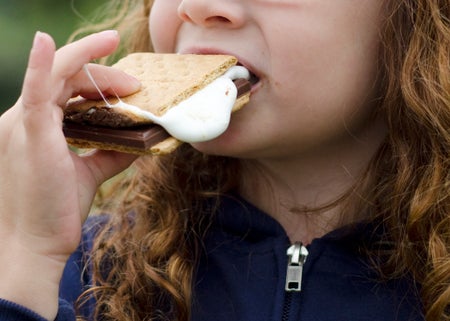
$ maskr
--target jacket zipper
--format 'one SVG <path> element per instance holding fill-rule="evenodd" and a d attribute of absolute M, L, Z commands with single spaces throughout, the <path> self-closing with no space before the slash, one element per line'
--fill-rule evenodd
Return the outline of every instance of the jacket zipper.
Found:
<path fill-rule="evenodd" d="M 303 267 L 309 254 L 307 249 L 302 243 L 298 242 L 293 244 L 287 249 L 288 263 L 287 270 L 285 287 L 285 291 L 289 292 L 293 291 L 300 292 L 301 290 L 302 277 L 303 271 Z"/>
<path fill-rule="evenodd" d="M 284 304 L 282 314 L 282 321 L 288 321 L 291 307 L 293 292 L 300 292 L 301 290 L 302 281 L 303 267 L 309 254 L 307 249 L 302 243 L 298 242 L 293 244 L 287 249 L 288 263 L 286 275 L 285 291 L 286 291 Z"/>

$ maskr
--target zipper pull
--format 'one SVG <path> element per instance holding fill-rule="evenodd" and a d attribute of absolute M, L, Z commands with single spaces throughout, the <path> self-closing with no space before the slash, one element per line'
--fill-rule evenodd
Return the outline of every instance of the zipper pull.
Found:
<path fill-rule="evenodd" d="M 287 255 L 289 259 L 287 270 L 285 287 L 285 291 L 295 291 L 300 292 L 301 290 L 303 267 L 309 253 L 306 247 L 302 243 L 298 242 L 290 246 L 287 250 Z"/>

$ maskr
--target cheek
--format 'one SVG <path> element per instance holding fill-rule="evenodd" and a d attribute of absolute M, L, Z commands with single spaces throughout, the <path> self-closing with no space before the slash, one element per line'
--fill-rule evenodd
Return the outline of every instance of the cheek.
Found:
<path fill-rule="evenodd" d="M 345 46 L 336 45 L 332 50 L 324 50 L 322 45 L 317 45 L 317 50 L 312 46 L 305 46 L 308 50 L 296 50 L 296 57 L 290 57 L 289 61 L 296 61 L 292 64 L 273 63 L 273 77 L 268 96 L 263 99 L 271 108 L 270 118 L 273 122 L 265 128 L 278 128 L 273 137 L 282 142 L 284 149 L 306 149 L 333 141 L 342 137 L 357 136 L 360 131 L 372 121 L 371 116 L 376 106 L 377 88 L 376 44 L 372 43 L 363 49 L 355 50 Z M 282 129 L 278 124 L 283 124 Z"/>
<path fill-rule="evenodd" d="M 283 51 L 292 54 L 285 60 L 293 62 L 288 64 L 273 60 L 273 74 L 274 90 L 278 91 L 279 100 L 286 99 L 286 105 L 291 104 L 299 108 L 307 115 L 316 120 L 323 118 L 325 124 L 327 119 L 336 121 L 336 117 L 348 124 L 359 120 L 372 112 L 373 102 L 377 97 L 377 68 L 379 43 L 378 30 L 372 23 L 368 25 L 361 22 L 356 24 L 347 24 L 344 19 L 340 19 L 340 32 L 336 31 L 337 20 L 329 24 L 323 21 L 313 29 L 304 28 L 296 32 L 298 36 L 296 41 L 292 38 L 287 41 L 280 41 L 281 37 L 275 38 L 276 43 L 274 56 L 283 55 Z M 312 20 L 306 26 L 314 25 Z"/>
<path fill-rule="evenodd" d="M 155 0 L 149 18 L 150 36 L 155 52 L 166 53 L 170 53 L 174 51 L 176 35 L 178 29 L 181 21 L 178 17 L 177 10 L 179 1 Z"/>

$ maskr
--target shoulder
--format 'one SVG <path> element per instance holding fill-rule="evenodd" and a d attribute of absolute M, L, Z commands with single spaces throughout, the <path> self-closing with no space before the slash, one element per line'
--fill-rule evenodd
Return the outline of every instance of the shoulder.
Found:
<path fill-rule="evenodd" d="M 420 296 L 420 285 L 416 283 L 411 275 L 405 274 L 400 277 L 387 279 L 382 277 L 371 253 L 371 249 L 380 246 L 380 235 L 384 230 L 377 224 L 365 222 L 334 231 L 314 242 L 311 247 L 311 263 L 314 267 L 310 269 L 311 278 L 316 280 L 313 285 L 314 291 L 319 291 L 321 297 L 333 311 L 340 311 L 351 312 L 355 320 L 393 320 L 424 320 L 422 303 Z"/>

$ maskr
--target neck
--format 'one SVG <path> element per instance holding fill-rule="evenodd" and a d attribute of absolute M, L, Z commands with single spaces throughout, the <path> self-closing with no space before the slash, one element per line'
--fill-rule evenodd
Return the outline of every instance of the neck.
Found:
<path fill-rule="evenodd" d="M 377 131 L 363 137 L 347 139 L 336 142 L 327 147 L 321 146 L 320 150 L 312 150 L 287 159 L 263 159 L 244 161 L 243 168 L 242 182 L 240 186 L 240 194 L 250 202 L 273 217 L 283 226 L 292 242 L 300 241 L 305 244 L 310 243 L 313 239 L 339 227 L 363 219 L 362 215 L 352 208 L 351 199 L 355 200 L 358 196 L 353 189 L 362 176 L 384 137 L 384 131 Z"/>

